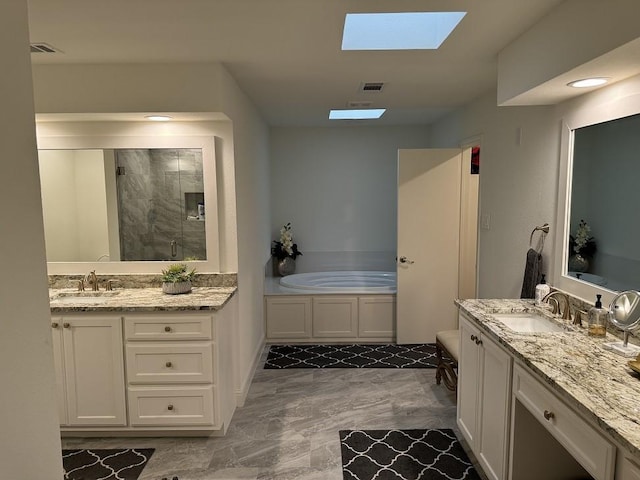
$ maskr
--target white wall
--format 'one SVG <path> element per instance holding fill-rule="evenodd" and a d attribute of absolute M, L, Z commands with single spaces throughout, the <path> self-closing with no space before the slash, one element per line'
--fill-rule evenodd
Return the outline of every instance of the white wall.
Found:
<path fill-rule="evenodd" d="M 433 125 L 432 134 L 434 148 L 457 146 L 462 140 L 475 136 L 481 136 L 480 173 L 480 216 L 490 216 L 490 228 L 479 230 L 479 269 L 478 297 L 483 298 L 519 298 L 530 234 L 534 227 L 546 223 L 554 224 L 556 211 L 558 155 L 560 138 L 560 126 L 552 107 L 496 107 L 496 92 L 491 92 Z M 546 242 L 543 254 L 543 272 L 550 270 L 553 242 L 550 236 Z"/>
<path fill-rule="evenodd" d="M 296 128 L 277 127 L 271 129 L 271 189 L 272 217 L 271 230 L 272 240 L 278 239 L 281 226 L 291 221 L 295 241 L 304 255 L 297 260 L 302 271 L 314 255 L 325 252 L 391 252 L 392 265 L 396 249 L 397 171 L 397 150 L 401 148 L 423 148 L 429 146 L 428 128 L 423 126 L 381 127 L 358 126 L 339 126 L 327 128 L 300 127 Z"/>
<path fill-rule="evenodd" d="M 3 46 L 0 56 L 3 65 L 8 66 L 0 77 L 0 142 L 3 150 L 3 173 L 0 177 L 0 260 L 3 274 L 0 280 L 0 323 L 2 330 L 0 337 L 0 406 L 0 424 L 2 428 L 0 439 L 0 479 L 19 479 L 58 480 L 62 478 L 62 460 L 53 365 L 52 342 L 47 286 L 44 239 L 38 173 L 30 63 L 28 44 L 27 0 L 7 0 L 0 3 L 0 41 Z"/>
<path fill-rule="evenodd" d="M 104 158 L 101 150 L 49 150 L 39 152 L 39 164 L 42 192 L 47 257 L 49 261 L 78 261 L 97 260 L 101 255 L 109 254 L 109 235 L 108 231 Z"/>
<path fill-rule="evenodd" d="M 233 78 L 224 70 L 220 80 L 224 93 L 221 107 L 233 122 L 235 165 L 235 172 L 223 172 L 223 182 L 235 182 L 236 202 L 233 206 L 237 214 L 237 239 L 230 236 L 225 241 L 237 248 L 238 254 L 239 316 L 235 332 L 238 339 L 236 354 L 236 387 L 241 402 L 248 391 L 253 371 L 261 352 L 265 339 L 263 305 L 264 265 L 269 259 L 270 206 L 269 189 L 270 180 L 269 167 L 269 134 L 267 126 L 250 100 L 240 89 Z"/>

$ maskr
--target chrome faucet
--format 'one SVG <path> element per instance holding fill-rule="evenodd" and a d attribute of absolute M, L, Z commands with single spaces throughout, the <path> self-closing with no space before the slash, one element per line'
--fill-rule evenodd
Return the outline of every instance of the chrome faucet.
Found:
<path fill-rule="evenodd" d="M 98 280 L 96 275 L 95 270 L 93 270 L 88 273 L 86 277 L 86 283 L 90 284 L 92 287 L 92 291 L 99 291 L 99 287 Z"/>
<path fill-rule="evenodd" d="M 560 314 L 563 320 L 571 320 L 570 304 L 570 300 L 567 294 L 559 291 L 553 291 L 543 297 L 542 301 L 551 304 L 553 308 L 552 313 L 555 314 Z M 557 297 L 564 299 L 564 305 L 565 307 L 563 311 L 560 304 L 560 302 Z M 576 320 L 579 322 L 579 318 Z M 575 319 L 573 323 L 576 323 Z"/>

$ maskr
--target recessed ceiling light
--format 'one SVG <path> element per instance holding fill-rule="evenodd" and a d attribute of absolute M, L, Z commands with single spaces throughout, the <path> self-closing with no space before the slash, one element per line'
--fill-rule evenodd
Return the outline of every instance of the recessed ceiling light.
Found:
<path fill-rule="evenodd" d="M 599 86 L 607 83 L 609 79 L 604 77 L 595 77 L 593 78 L 589 78 L 573 81 L 567 84 L 568 86 L 576 88 L 583 88 Z"/>
<path fill-rule="evenodd" d="M 172 117 L 171 116 L 163 115 L 146 115 L 145 118 L 152 121 L 168 121 L 172 120 Z"/>
<path fill-rule="evenodd" d="M 378 119 L 385 113 L 386 109 L 345 109 L 341 110 L 331 110 L 329 114 L 329 119 L 334 120 L 347 120 L 370 119 Z"/>
<path fill-rule="evenodd" d="M 400 13 L 359 13 L 346 15 L 343 35 L 342 50 L 400 50 L 437 49 L 450 34 L 466 14 L 466 12 L 404 12 Z"/>

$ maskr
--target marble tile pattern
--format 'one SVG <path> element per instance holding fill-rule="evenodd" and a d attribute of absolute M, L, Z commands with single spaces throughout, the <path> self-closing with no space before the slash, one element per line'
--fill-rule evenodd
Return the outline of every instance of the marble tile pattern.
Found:
<path fill-rule="evenodd" d="M 435 371 L 431 369 L 394 370 L 376 369 L 352 369 L 264 370 L 261 363 L 256 371 L 244 406 L 237 408 L 225 437 L 193 438 L 63 438 L 63 448 L 153 448 L 157 449 L 138 480 L 154 480 L 176 476 L 181 480 L 276 480 L 343 480 L 339 431 L 349 429 L 387 429 L 452 428 L 461 437 L 456 426 L 456 403 L 454 394 L 435 382 Z M 268 346 L 262 354 L 262 364 L 266 360 Z"/>
<path fill-rule="evenodd" d="M 205 221 L 188 221 L 187 217 L 197 212 L 187 210 L 186 193 L 204 193 L 203 176 L 202 153 L 199 149 L 120 149 L 116 151 L 117 166 L 123 168 L 125 173 L 117 176 L 119 227 L 121 251 L 121 260 L 168 260 L 172 258 L 181 259 L 187 257 L 206 258 Z M 177 242 L 177 257 L 171 257 L 171 241 Z"/>
<path fill-rule="evenodd" d="M 73 296 L 78 294 L 77 289 L 50 289 L 50 309 L 52 313 L 85 312 L 141 312 L 164 311 L 197 311 L 206 310 L 215 311 L 221 309 L 236 292 L 237 287 L 194 287 L 190 293 L 177 295 L 164 294 L 160 287 L 150 288 L 122 289 L 111 292 L 100 291 L 96 292 L 100 298 L 99 304 L 95 302 L 93 298 L 89 298 L 94 292 L 88 291 L 85 298 Z M 68 299 L 70 295 L 74 299 L 73 303 L 66 303 L 64 299 Z"/>
<path fill-rule="evenodd" d="M 619 340 L 609 334 L 600 339 L 587 336 L 586 327 L 575 326 L 554 316 L 545 308 L 535 306 L 533 300 L 490 299 L 456 300 L 458 307 L 477 321 L 483 331 L 513 354 L 515 358 L 528 367 L 559 396 L 584 416 L 599 426 L 603 431 L 640 460 L 640 377 L 627 366 L 628 359 L 601 348 L 602 343 Z M 511 330 L 491 315 L 498 313 L 528 312 L 532 311 L 548 317 L 565 328 L 565 332 L 543 333 L 519 333 Z"/>

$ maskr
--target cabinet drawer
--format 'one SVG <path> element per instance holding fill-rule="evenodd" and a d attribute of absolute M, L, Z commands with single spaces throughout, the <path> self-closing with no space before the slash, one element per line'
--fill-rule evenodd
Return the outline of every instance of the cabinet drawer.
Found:
<path fill-rule="evenodd" d="M 205 387 L 182 387 L 178 389 L 158 387 L 129 387 L 129 409 L 131 425 L 162 426 L 207 425 L 214 424 L 213 395 L 213 386 Z"/>
<path fill-rule="evenodd" d="M 129 384 L 156 384 L 179 383 L 209 383 L 213 382 L 212 347 L 211 343 L 174 344 L 168 343 L 153 344 L 139 343 L 129 343 L 126 347 L 126 367 Z"/>
<path fill-rule="evenodd" d="M 157 315 L 155 316 L 135 316 L 125 317 L 125 338 L 128 340 L 140 341 L 138 340 L 148 340 L 152 341 L 165 340 L 173 341 L 178 340 L 208 340 L 213 338 L 212 331 L 212 317 L 209 315 Z"/>
<path fill-rule="evenodd" d="M 615 447 L 552 393 L 543 385 L 521 367 L 517 365 L 514 371 L 514 379 L 513 392 L 515 396 L 534 416 L 596 480 L 608 480 L 613 478 Z"/>

